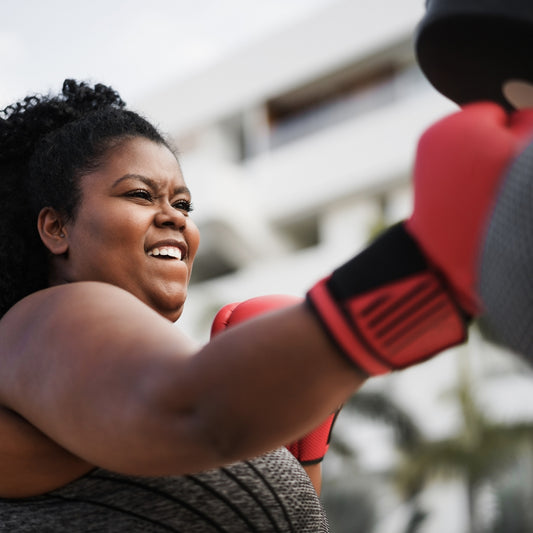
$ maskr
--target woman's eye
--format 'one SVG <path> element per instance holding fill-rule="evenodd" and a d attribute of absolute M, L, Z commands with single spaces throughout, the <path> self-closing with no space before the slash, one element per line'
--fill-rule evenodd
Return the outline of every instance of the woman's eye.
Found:
<path fill-rule="evenodd" d="M 173 207 L 182 211 L 186 213 L 191 213 L 189 212 L 193 211 L 193 206 L 191 201 L 183 199 L 184 200 L 179 200 L 173 203 L 172 206 Z"/>
<path fill-rule="evenodd" d="M 143 199 L 148 201 L 152 201 L 152 196 L 149 191 L 142 189 L 139 189 L 128 192 L 127 195 L 128 197 L 137 198 Z"/>

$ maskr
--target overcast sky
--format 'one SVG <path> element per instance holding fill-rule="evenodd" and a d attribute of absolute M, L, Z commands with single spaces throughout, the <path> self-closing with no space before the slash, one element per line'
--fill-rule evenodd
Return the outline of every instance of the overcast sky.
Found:
<path fill-rule="evenodd" d="M 186 76 L 236 47 L 291 23 L 339 0 L 49 0 L 2 0 L 0 22 L 0 108 L 30 93 L 58 91 L 64 78 L 69 77 L 103 82 L 115 86 L 126 100 L 131 102 L 162 82 Z"/>

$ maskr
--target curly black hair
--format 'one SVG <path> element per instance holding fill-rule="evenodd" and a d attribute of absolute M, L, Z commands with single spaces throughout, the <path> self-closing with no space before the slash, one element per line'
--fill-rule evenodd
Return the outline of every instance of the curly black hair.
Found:
<path fill-rule="evenodd" d="M 41 209 L 46 206 L 53 207 L 67 219 L 75 218 L 81 195 L 79 177 L 98 167 L 107 151 L 127 138 L 143 137 L 166 146 L 173 151 L 162 134 L 142 116 L 128 109 L 118 93 L 110 87 L 102 84 L 91 86 L 84 82 L 66 79 L 59 95 L 32 95 L 0 111 L 0 317 L 21 298 L 48 285 L 48 254 L 38 235 L 37 218 Z"/>

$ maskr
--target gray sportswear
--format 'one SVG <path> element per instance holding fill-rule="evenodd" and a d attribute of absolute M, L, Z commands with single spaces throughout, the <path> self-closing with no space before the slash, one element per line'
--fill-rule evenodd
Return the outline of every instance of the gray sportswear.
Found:
<path fill-rule="evenodd" d="M 121 475 L 97 468 L 80 478 L 59 489 L 37 497 L 18 499 L 0 499 L 0 532 L 5 533 L 105 533 L 109 532 L 146 533 L 180 532 L 184 533 L 219 532 L 236 533 L 240 532 L 327 533 L 328 525 L 321 505 L 308 476 L 287 449 L 283 448 L 256 459 L 240 462 L 230 466 L 194 475 L 159 477 L 138 477 Z"/>

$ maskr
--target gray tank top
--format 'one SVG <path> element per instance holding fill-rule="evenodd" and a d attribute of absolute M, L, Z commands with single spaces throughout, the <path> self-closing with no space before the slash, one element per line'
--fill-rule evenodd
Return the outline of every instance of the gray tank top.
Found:
<path fill-rule="evenodd" d="M 304 470 L 286 449 L 282 448 L 259 458 L 234 464 L 230 466 L 194 475 L 161 477 L 138 477 L 121 475 L 97 468 L 66 486 L 37 497 L 18 499 L 0 499 L 0 532 L 5 533 L 105 533 L 109 532 L 146 533 L 178 532 L 185 533 L 228 532 L 328 533 L 326 518 L 317 495 Z"/>

